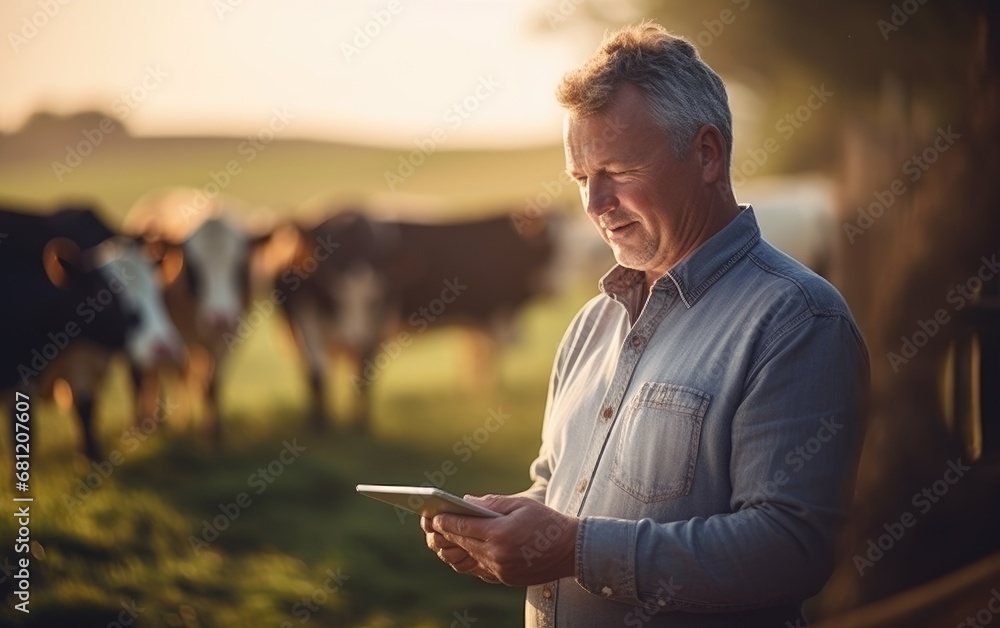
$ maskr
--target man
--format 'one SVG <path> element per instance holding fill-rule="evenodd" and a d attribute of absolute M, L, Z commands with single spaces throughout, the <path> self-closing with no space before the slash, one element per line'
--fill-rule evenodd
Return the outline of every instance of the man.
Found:
<path fill-rule="evenodd" d="M 601 293 L 580 310 L 563 338 L 553 368 L 539 454 L 531 468 L 532 486 L 520 495 L 473 498 L 474 502 L 504 514 L 496 519 L 443 515 L 421 521 L 430 548 L 457 571 L 510 585 L 527 585 L 527 626 L 804 626 L 800 602 L 820 590 L 832 570 L 836 534 L 851 498 L 868 378 L 867 350 L 844 302 L 833 286 L 762 240 L 752 208 L 738 205 L 729 186 L 732 145 L 731 116 L 723 83 L 687 42 L 648 22 L 613 33 L 589 61 L 565 77 L 557 95 L 567 111 L 564 139 L 568 170 L 579 183 L 585 209 L 619 262 L 601 281 Z"/>

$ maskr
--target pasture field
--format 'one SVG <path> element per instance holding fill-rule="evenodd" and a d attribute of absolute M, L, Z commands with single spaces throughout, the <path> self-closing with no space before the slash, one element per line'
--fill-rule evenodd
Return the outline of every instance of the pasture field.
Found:
<path fill-rule="evenodd" d="M 415 516 L 401 521 L 392 508 L 355 494 L 356 483 L 426 484 L 450 460 L 456 469 L 443 486 L 456 493 L 514 492 L 527 487 L 527 467 L 537 450 L 548 375 L 557 343 L 574 312 L 595 292 L 595 278 L 588 278 L 555 299 L 537 302 L 523 311 L 521 340 L 498 353 L 496 386 L 471 383 L 467 332 L 448 329 L 421 334 L 375 377 L 372 433 L 359 436 L 341 422 L 319 437 L 305 429 L 307 394 L 304 372 L 279 312 L 272 315 L 240 346 L 222 374 L 223 448 L 212 452 L 200 430 L 197 407 L 186 408 L 183 395 L 167 396 L 179 405 L 141 442 L 132 432 L 130 388 L 123 364 L 117 364 L 95 411 L 106 459 L 117 449 L 120 464 L 103 463 L 100 471 L 75 454 L 76 426 L 55 405 L 33 402 L 31 539 L 33 543 L 30 616 L 13 611 L 11 562 L 16 527 L 9 512 L 0 517 L 0 598 L 0 626 L 107 626 L 135 614 L 133 626 L 288 626 L 447 627 L 475 617 L 477 627 L 520 624 L 524 590 L 493 586 L 454 573 L 426 549 Z M 203 188 L 229 159 L 239 159 L 239 139 L 120 139 L 102 146 L 59 183 L 50 166 L 70 138 L 37 136 L 17 139 L 23 149 L 0 137 L 0 196 L 7 200 L 49 204 L 68 197 L 96 199 L 113 226 L 140 195 L 160 186 L 185 185 Z M 224 192 L 290 216 L 309 198 L 388 193 L 383 176 L 408 150 L 372 149 L 279 139 L 246 163 Z M 538 194 L 563 168 L 560 148 L 547 147 L 521 151 L 435 153 L 396 192 L 445 198 L 436 215 L 444 219 L 518 209 L 526 196 Z M 355 395 L 341 360 L 330 378 L 337 417 L 344 417 Z M 0 503 L 11 504 L 10 431 L 2 429 Z M 465 438 L 480 434 L 490 411 L 510 417 L 473 452 L 455 446 Z M 275 463 L 288 441 L 306 449 L 289 463 Z M 250 504 L 229 517 L 242 494 Z M 281 469 L 267 483 L 259 469 Z M 191 537 L 215 538 L 195 549 Z M 217 539 L 205 523 L 220 521 Z"/>
<path fill-rule="evenodd" d="M 463 376 L 469 358 L 464 331 L 430 331 L 405 348 L 374 381 L 373 434 L 355 435 L 342 422 L 319 438 L 305 428 L 306 391 L 303 374 L 278 314 L 243 344 L 223 381 L 224 447 L 216 453 L 207 448 L 196 417 L 187 423 L 178 410 L 142 441 L 126 436 L 130 427 L 127 378 L 120 364 L 97 411 L 106 459 L 117 449 L 124 460 L 98 469 L 74 455 L 74 425 L 53 405 L 34 404 L 32 540 L 37 542 L 32 568 L 30 620 L 4 603 L 0 624 L 6 626 L 108 626 L 135 599 L 137 626 L 449 626 L 460 617 L 479 619 L 478 626 L 518 625 L 522 614 L 523 590 L 489 585 L 454 573 L 425 548 L 415 515 L 401 518 L 393 508 L 355 494 L 356 483 L 426 484 L 433 479 L 455 493 L 515 492 L 527 486 L 527 467 L 537 449 L 549 367 L 563 329 L 588 294 L 583 286 L 557 300 L 534 305 L 525 310 L 522 341 L 502 351 L 497 366 L 499 385 L 479 390 Z M 332 376 L 338 413 L 342 418 L 354 394 L 343 368 Z M 11 516 L 0 518 L 0 538 L 12 539 L 16 530 Z M 287 464 L 279 461 L 286 442 L 305 449 Z M 503 426 L 491 434 L 482 429 L 490 412 L 503 417 Z M 4 468 L 0 503 L 10 503 L 10 472 Z M 213 540 L 205 546 L 191 543 L 191 537 Z M 236 510 L 242 492 L 251 503 Z M 6 597 L 13 581 L 8 576 L 2 585 Z M 10 451 L 9 434 L 5 430 L 4 451 Z"/>

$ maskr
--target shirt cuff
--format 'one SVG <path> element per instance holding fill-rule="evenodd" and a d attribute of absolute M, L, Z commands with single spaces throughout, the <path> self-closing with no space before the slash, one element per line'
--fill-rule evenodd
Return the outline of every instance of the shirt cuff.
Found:
<path fill-rule="evenodd" d="M 580 520 L 576 543 L 575 572 L 576 581 L 589 592 L 605 598 L 637 600 L 635 569 L 635 557 L 637 522 L 605 517 L 585 517 Z"/>

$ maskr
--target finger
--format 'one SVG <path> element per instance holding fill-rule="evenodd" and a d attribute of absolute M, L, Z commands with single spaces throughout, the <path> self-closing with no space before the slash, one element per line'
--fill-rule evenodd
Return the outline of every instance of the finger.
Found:
<path fill-rule="evenodd" d="M 487 542 L 475 538 L 457 535 L 447 532 L 442 532 L 441 535 L 446 542 L 461 547 L 471 555 L 476 556 L 481 556 L 487 550 Z"/>
<path fill-rule="evenodd" d="M 433 529 L 443 534 L 454 543 L 453 536 L 484 540 L 489 537 L 485 529 L 489 518 L 449 514 L 438 514 L 433 519 Z"/>
<path fill-rule="evenodd" d="M 420 526 L 422 530 L 426 533 L 430 533 L 434 532 L 431 519 L 423 516 L 420 516 Z"/>
<path fill-rule="evenodd" d="M 468 560 L 472 560 L 475 562 L 463 548 L 456 546 L 441 549 L 436 552 L 437 556 L 443 561 L 453 566 Z"/>
<path fill-rule="evenodd" d="M 469 575 L 473 575 L 483 581 L 492 584 L 499 584 L 502 582 L 492 573 L 481 565 L 477 565 L 477 567 L 468 572 Z"/>
<path fill-rule="evenodd" d="M 524 500 L 528 498 L 501 495 L 487 494 L 488 495 L 478 496 L 466 495 L 464 498 L 472 503 L 503 514 L 508 514 L 519 508 L 524 506 Z"/>
<path fill-rule="evenodd" d="M 458 547 L 457 545 L 449 541 L 439 534 L 437 533 L 430 533 L 425 535 L 426 543 L 429 548 L 436 552 L 443 549 Z"/>
<path fill-rule="evenodd" d="M 467 555 L 466 556 L 454 562 L 445 561 L 455 572 L 465 574 L 476 575 L 476 571 L 479 567 L 478 561 Z"/>

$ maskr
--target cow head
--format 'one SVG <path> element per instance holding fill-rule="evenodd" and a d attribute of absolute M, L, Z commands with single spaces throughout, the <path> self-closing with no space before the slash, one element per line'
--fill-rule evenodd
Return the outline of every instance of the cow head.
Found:
<path fill-rule="evenodd" d="M 312 270 L 315 277 L 314 283 L 320 291 L 319 296 L 344 348 L 359 353 L 377 343 L 384 328 L 389 299 L 385 274 L 386 258 L 391 236 L 376 223 L 358 212 L 350 211 L 331 217 L 310 230 L 303 230 L 298 254 L 294 263 L 299 272 Z"/>
<path fill-rule="evenodd" d="M 70 301 L 78 304 L 75 311 L 82 319 L 81 334 L 107 347 L 124 348 L 132 361 L 145 367 L 166 363 L 179 363 L 182 358 L 181 340 L 166 312 L 158 273 L 153 262 L 143 254 L 142 248 L 133 240 L 125 237 L 115 237 L 85 251 L 68 239 L 59 237 L 50 241 L 43 250 L 42 261 L 46 275 L 53 284 L 69 293 Z"/>
<path fill-rule="evenodd" d="M 182 276 L 195 306 L 195 323 L 200 334 L 207 337 L 232 332 L 237 326 L 239 317 L 248 306 L 251 290 L 251 262 L 271 239 L 272 232 L 254 236 L 223 217 L 214 217 L 202 223 L 183 243 L 154 242 L 150 244 L 155 256 L 162 260 L 163 279 L 168 285 Z"/>

